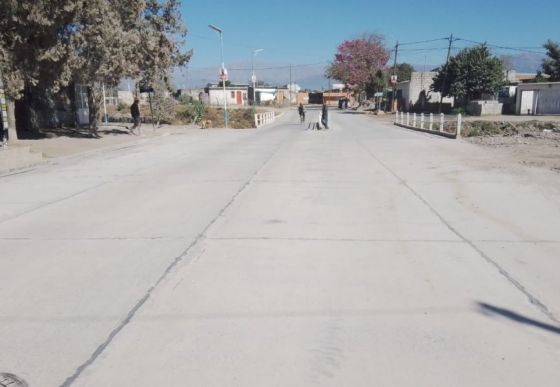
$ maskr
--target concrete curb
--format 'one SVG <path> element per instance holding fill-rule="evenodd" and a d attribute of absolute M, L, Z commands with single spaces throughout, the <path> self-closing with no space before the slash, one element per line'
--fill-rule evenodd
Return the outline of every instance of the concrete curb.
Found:
<path fill-rule="evenodd" d="M 456 134 L 438 131 L 431 130 L 427 129 L 422 129 L 417 127 L 409 126 L 398 123 L 393 123 L 393 125 L 412 130 L 425 133 L 436 135 L 452 139 L 457 139 L 457 135 Z"/>

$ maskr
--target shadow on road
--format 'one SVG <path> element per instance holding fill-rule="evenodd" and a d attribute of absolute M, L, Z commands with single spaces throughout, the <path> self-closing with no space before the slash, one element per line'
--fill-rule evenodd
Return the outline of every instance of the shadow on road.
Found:
<path fill-rule="evenodd" d="M 560 335 L 560 327 L 545 323 L 529 318 L 510 310 L 498 307 L 485 303 L 479 302 L 477 304 L 482 314 L 489 315 L 489 316 L 498 315 L 505 317 L 513 321 L 524 324 L 529 325 Z"/>

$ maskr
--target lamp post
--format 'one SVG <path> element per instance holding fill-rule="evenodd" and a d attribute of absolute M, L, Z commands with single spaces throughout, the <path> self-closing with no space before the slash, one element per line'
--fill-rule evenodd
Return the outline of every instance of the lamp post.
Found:
<path fill-rule="evenodd" d="M 219 33 L 220 38 L 221 48 L 220 53 L 221 51 L 221 65 L 220 78 L 222 81 L 223 88 L 224 110 L 224 116 L 225 128 L 228 128 L 228 122 L 227 103 L 226 84 L 225 86 L 226 78 L 226 73 L 223 55 L 223 30 L 213 25 L 208 25 L 209 28 Z"/>
<path fill-rule="evenodd" d="M 265 50 L 263 49 L 257 49 L 253 50 L 252 60 L 251 62 L 252 76 L 251 78 L 253 89 L 252 97 L 253 105 L 255 104 L 255 92 L 256 82 L 256 78 L 254 70 L 254 59 L 258 53 L 259 53 Z"/>

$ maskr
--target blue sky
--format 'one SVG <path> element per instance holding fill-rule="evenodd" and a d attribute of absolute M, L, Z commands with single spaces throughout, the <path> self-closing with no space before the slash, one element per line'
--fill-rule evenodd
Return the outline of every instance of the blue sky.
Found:
<path fill-rule="evenodd" d="M 207 27 L 210 23 L 224 29 L 224 57 L 232 82 L 247 82 L 251 61 L 252 49 L 265 48 L 254 60 L 258 78 L 273 83 L 286 83 L 291 79 L 288 64 L 292 64 L 292 80 L 311 88 L 327 87 L 329 82 L 321 77 L 324 66 L 333 58 L 338 44 L 366 32 L 379 33 L 385 37 L 387 45 L 393 47 L 396 41 L 410 42 L 442 38 L 452 33 L 458 37 L 474 41 L 486 41 L 501 46 L 526 48 L 531 51 L 544 51 L 540 47 L 548 38 L 560 41 L 560 0 L 534 0 L 530 2 L 518 0 L 500 1 L 485 0 L 455 1 L 411 1 L 383 2 L 359 0 L 335 1 L 297 0 L 182 0 L 182 17 L 189 31 L 185 45 L 195 51 L 188 70 L 184 70 L 175 80 L 180 86 L 194 87 L 209 82 L 215 82 L 220 60 L 220 49 L 218 35 Z M 403 47 L 398 61 L 412 63 L 421 71 L 423 66 L 432 67 L 445 60 L 447 41 L 439 41 Z M 496 55 L 509 54 L 519 56 L 518 66 L 524 71 L 540 61 L 539 55 L 495 48 Z M 454 44 L 454 51 L 473 43 L 459 41 Z"/>

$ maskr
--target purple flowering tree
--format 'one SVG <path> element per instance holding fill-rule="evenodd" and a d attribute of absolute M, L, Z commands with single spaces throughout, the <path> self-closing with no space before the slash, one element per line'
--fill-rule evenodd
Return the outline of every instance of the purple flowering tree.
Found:
<path fill-rule="evenodd" d="M 385 72 L 387 63 L 389 59 L 389 53 L 381 36 L 373 34 L 364 34 L 361 38 L 352 40 L 345 41 L 339 45 L 333 61 L 326 69 L 326 77 L 344 82 L 349 87 L 351 87 L 358 91 L 366 91 L 368 92 L 381 90 L 386 85 Z"/>

